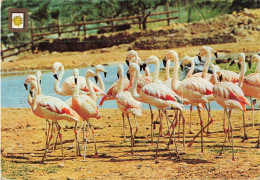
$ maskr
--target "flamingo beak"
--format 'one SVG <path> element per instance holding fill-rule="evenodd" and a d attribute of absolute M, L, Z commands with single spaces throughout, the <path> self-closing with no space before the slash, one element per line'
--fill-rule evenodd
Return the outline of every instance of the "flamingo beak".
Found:
<path fill-rule="evenodd" d="M 256 99 L 252 100 L 252 102 L 253 107 L 256 103 Z"/>
<path fill-rule="evenodd" d="M 119 80 L 119 74 L 117 72 L 117 77 Z"/>
<path fill-rule="evenodd" d="M 145 70 L 143 65 L 140 65 L 140 72 L 143 70 L 141 69 Z"/>
<path fill-rule="evenodd" d="M 219 77 L 219 81 L 221 82 L 223 78 L 221 74 Z"/>
<path fill-rule="evenodd" d="M 183 65 L 182 64 L 180 65 L 181 71 L 183 71 Z"/>
<path fill-rule="evenodd" d="M 98 80 L 98 77 L 96 76 L 94 76 L 94 78 L 97 84 Z"/>
<path fill-rule="evenodd" d="M 33 97 L 33 93 L 34 92 L 30 91 L 30 96 Z"/>
<path fill-rule="evenodd" d="M 218 57 L 217 52 L 214 53 L 214 54 L 217 59 Z"/>
<path fill-rule="evenodd" d="M 163 62 L 164 67 L 166 67 L 166 63 L 167 61 L 165 59 L 164 57 Z"/>
<path fill-rule="evenodd" d="M 144 63 L 142 66 L 142 67 L 144 71 L 147 65 Z"/>
<path fill-rule="evenodd" d="M 40 83 L 41 85 L 41 81 L 40 79 Z"/>
<path fill-rule="evenodd" d="M 28 88 L 27 84 L 24 84 L 26 90 L 28 90 Z"/>
<path fill-rule="evenodd" d="M 107 73 L 107 72 L 104 72 L 104 76 L 106 79 Z"/>
<path fill-rule="evenodd" d="M 250 70 L 251 68 L 251 61 L 248 61 L 248 64 Z"/>
<path fill-rule="evenodd" d="M 201 63 L 202 61 L 200 54 L 199 56 L 198 54 L 198 58 Z"/>
<path fill-rule="evenodd" d="M 77 78 L 74 78 L 74 81 L 77 86 Z"/>
<path fill-rule="evenodd" d="M 127 72 L 127 76 L 128 80 L 130 80 L 130 76 L 129 72 Z"/>
<path fill-rule="evenodd" d="M 126 58 L 125 62 L 126 61 L 127 66 L 129 66 L 129 62 Z"/>
<path fill-rule="evenodd" d="M 55 74 L 53 75 L 56 80 L 58 80 L 58 78 L 57 74 Z"/>
<path fill-rule="evenodd" d="M 238 68 L 241 69 L 241 66 L 239 62 L 238 64 Z"/>
<path fill-rule="evenodd" d="M 229 66 L 231 66 L 235 63 L 234 59 L 233 62 L 232 60 Z"/>

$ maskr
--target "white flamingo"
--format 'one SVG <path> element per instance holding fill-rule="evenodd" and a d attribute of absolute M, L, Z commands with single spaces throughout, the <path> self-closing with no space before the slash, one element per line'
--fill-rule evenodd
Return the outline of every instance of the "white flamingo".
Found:
<path fill-rule="evenodd" d="M 163 111 L 168 120 L 172 123 L 168 116 L 167 115 L 164 111 L 166 107 L 172 107 L 177 109 L 184 110 L 184 106 L 176 101 L 180 97 L 177 97 L 179 96 L 166 86 L 162 84 L 158 85 L 157 83 L 151 83 L 146 85 L 140 90 L 140 94 L 137 93 L 137 85 L 138 79 L 140 72 L 139 66 L 135 63 L 131 63 L 129 66 L 129 72 L 131 75 L 131 72 L 135 72 L 135 76 L 132 87 L 131 88 L 131 93 L 134 98 L 138 101 L 149 104 L 155 106 L 159 110 Z M 156 155 L 156 161 L 157 159 L 158 151 L 159 139 L 161 130 L 161 126 L 160 126 L 158 136 L 157 146 Z M 160 117 L 160 123 L 161 125 L 161 115 Z M 175 139 L 175 133 L 174 135 L 174 141 Z M 176 148 L 177 153 L 178 153 L 177 149 L 177 145 Z M 175 144 L 176 146 L 176 142 L 175 140 Z"/>

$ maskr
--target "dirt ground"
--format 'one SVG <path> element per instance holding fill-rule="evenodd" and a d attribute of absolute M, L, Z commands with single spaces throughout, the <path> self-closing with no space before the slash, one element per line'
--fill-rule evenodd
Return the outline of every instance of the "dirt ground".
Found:
<path fill-rule="evenodd" d="M 222 119 L 223 115 L 222 111 L 212 111 L 215 122 L 210 127 L 210 133 L 208 137 L 204 133 L 204 154 L 200 154 L 200 137 L 198 137 L 191 148 L 183 149 L 182 142 L 182 124 L 180 130 L 180 138 L 178 144 L 180 154 L 180 158 L 176 159 L 175 147 L 172 144 L 169 151 L 165 149 L 169 137 L 161 137 L 159 146 L 160 150 L 159 155 L 159 162 L 157 165 L 154 160 L 156 144 L 151 145 L 150 140 L 150 115 L 149 110 L 144 110 L 142 117 L 137 119 L 139 124 L 139 131 L 135 143 L 134 154 L 129 153 L 131 148 L 130 143 L 129 128 L 128 123 L 126 130 L 127 136 L 127 140 L 123 140 L 122 121 L 120 110 L 114 109 L 101 109 L 102 117 L 98 120 L 91 120 L 90 122 L 95 128 L 96 139 L 99 157 L 93 157 L 94 153 L 93 137 L 91 133 L 89 135 L 89 143 L 87 149 L 87 157 L 85 162 L 81 161 L 84 158 L 76 156 L 75 149 L 68 149 L 73 143 L 74 137 L 73 124 L 63 121 L 60 122 L 63 141 L 63 147 L 65 154 L 65 167 L 58 166 L 62 161 L 60 147 L 54 152 L 47 154 L 46 164 L 39 163 L 43 154 L 45 145 L 45 120 L 36 117 L 31 111 L 31 109 L 21 108 L 2 108 L 1 134 L 2 142 L 1 151 L 2 159 L 1 163 L 2 167 L 2 176 L 6 178 L 19 179 L 119 179 L 168 179 L 172 178 L 181 179 L 187 178 L 200 179 L 225 179 L 229 178 L 240 179 L 260 179 L 260 148 L 255 148 L 256 144 L 260 119 L 260 111 L 255 112 L 255 131 L 252 127 L 252 116 L 251 112 L 246 112 L 246 128 L 249 139 L 242 143 L 241 140 L 243 136 L 242 119 L 242 114 L 239 110 L 233 112 L 232 120 L 234 128 L 234 145 L 236 161 L 232 161 L 231 142 L 228 142 L 224 150 L 223 158 L 215 158 L 220 151 L 224 136 L 222 124 Z M 196 111 L 192 112 L 192 131 L 197 133 L 200 128 L 198 116 Z M 185 110 L 184 114 L 186 118 L 186 132 L 188 128 L 189 112 Z M 163 118 L 163 133 L 167 133 L 167 128 L 165 118 Z M 186 134 L 186 145 L 194 135 Z M 207 113 L 203 112 L 204 124 L 207 120 Z M 158 133 L 158 126 L 155 127 L 154 134 Z M 158 113 L 154 111 L 156 118 Z M 167 114 L 173 114 L 172 110 Z M 157 137 L 153 140 L 157 142 Z"/>

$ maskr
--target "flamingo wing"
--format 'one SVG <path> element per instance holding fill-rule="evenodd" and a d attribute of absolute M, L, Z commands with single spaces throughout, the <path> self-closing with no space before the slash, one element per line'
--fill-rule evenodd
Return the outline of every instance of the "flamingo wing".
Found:
<path fill-rule="evenodd" d="M 187 89 L 189 89 L 197 92 L 203 95 L 209 95 L 213 94 L 213 84 L 208 81 L 208 80 L 201 78 L 197 77 L 197 78 L 192 77 L 190 78 L 184 79 L 181 83 L 181 85 L 179 91 L 182 90 L 180 91 Z"/>
<path fill-rule="evenodd" d="M 251 86 L 260 87 L 260 74 L 258 73 L 253 73 L 248 75 L 244 78 L 244 82 Z"/>

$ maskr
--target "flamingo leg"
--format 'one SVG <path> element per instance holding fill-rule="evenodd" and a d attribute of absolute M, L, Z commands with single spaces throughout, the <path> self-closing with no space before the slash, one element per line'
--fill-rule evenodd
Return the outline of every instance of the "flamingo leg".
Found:
<path fill-rule="evenodd" d="M 91 128 L 93 136 L 94 145 L 95 149 L 95 153 L 94 157 L 98 157 L 97 146 L 96 145 L 95 134 L 93 126 L 91 126 Z M 88 122 L 88 126 L 89 128 L 89 124 Z"/>
<path fill-rule="evenodd" d="M 56 147 L 58 139 L 59 133 L 57 132 L 55 143 L 54 145 L 53 143 L 53 150 L 55 151 L 57 148 Z"/>
<path fill-rule="evenodd" d="M 60 126 L 57 122 L 55 123 L 58 131 L 57 134 L 58 132 L 59 136 L 61 148 L 63 160 L 64 163 L 64 155 L 62 143 L 62 136 L 60 132 L 61 127 Z"/>
<path fill-rule="evenodd" d="M 78 137 L 77 133 L 78 135 L 77 128 L 77 123 L 76 121 L 74 128 L 75 139 L 74 143 L 76 140 L 76 155 L 80 156 L 80 149 L 79 144 Z"/>
<path fill-rule="evenodd" d="M 48 144 L 46 146 L 44 154 L 42 158 L 41 163 L 44 163 L 44 160 L 46 156 L 47 151 L 49 147 L 51 141 L 53 137 L 53 124 L 52 122 L 51 133 L 51 134 L 49 138 Z"/>
<path fill-rule="evenodd" d="M 180 112 L 182 117 L 183 123 L 183 147 L 185 150 L 185 119 L 182 113 L 183 112 Z"/>
<path fill-rule="evenodd" d="M 172 132 L 174 139 L 175 145 L 177 157 L 179 158 L 179 156 L 177 144 L 175 134 L 174 127 L 172 128 L 173 130 L 173 134 Z M 172 125 L 173 127 L 174 125 L 172 121 L 171 121 L 167 115 L 166 113 L 165 115 L 168 120 L 169 120 Z M 178 110 L 177 112 L 177 116 L 175 117 L 178 117 Z M 177 118 L 176 121 L 178 121 Z M 164 111 L 163 110 L 163 112 L 164 112 Z"/>
<path fill-rule="evenodd" d="M 126 140 L 125 129 L 125 123 L 124 116 L 125 118 L 124 113 L 122 113 L 123 125 L 123 132 L 124 140 Z"/>
<path fill-rule="evenodd" d="M 252 99 L 252 97 L 250 97 L 250 99 L 252 110 L 252 121 L 253 131 L 255 129 L 254 126 L 254 105 Z"/>
<path fill-rule="evenodd" d="M 158 109 L 159 112 L 160 124 L 158 135 L 157 145 L 156 152 L 156 158 L 155 156 L 156 163 L 158 163 L 157 159 L 158 153 L 159 142 L 160 136 L 162 129 L 162 124 L 160 110 Z"/>
<path fill-rule="evenodd" d="M 133 154 L 134 138 L 133 135 L 131 122 L 129 118 L 129 116 L 130 115 L 126 114 L 129 124 L 130 128 L 131 138 L 131 154 Z"/>
<path fill-rule="evenodd" d="M 133 115 L 134 117 L 135 122 L 136 126 L 136 131 L 134 135 L 134 138 L 136 138 L 136 135 L 138 131 L 138 125 L 135 115 Z"/>
<path fill-rule="evenodd" d="M 201 153 L 203 153 L 203 123 L 200 110 L 199 106 L 197 106 L 197 108 L 200 120 L 201 130 Z"/>
<path fill-rule="evenodd" d="M 208 136 L 210 132 L 209 131 L 209 125 L 207 128 L 207 134 Z M 210 113 L 211 110 L 210 103 L 208 103 L 209 111 Z M 208 124 L 209 122 L 209 118 L 210 120 L 209 112 L 208 114 Z"/>
<path fill-rule="evenodd" d="M 177 122 L 178 114 L 178 110 L 175 110 L 175 117 L 172 123 L 171 122 L 171 126 L 173 129 L 170 135 L 170 136 L 166 149 L 169 149 L 169 145 L 172 144 L 172 137 L 174 132 L 175 124 L 176 120 Z M 167 115 L 166 118 L 168 117 Z"/>
<path fill-rule="evenodd" d="M 50 129 L 51 131 L 51 125 L 49 121 L 47 121 L 47 118 L 46 120 L 46 124 L 48 122 L 48 126 L 49 124 L 48 129 L 46 136 L 46 147 L 48 145 L 49 139 Z"/>
<path fill-rule="evenodd" d="M 169 136 L 170 134 L 170 128 L 168 119 L 166 117 L 167 127 L 168 127 L 168 131 L 165 135 L 165 136 Z M 167 110 L 165 108 L 165 114 L 167 114 Z M 174 111 L 175 111 L 175 110 L 174 109 Z"/>
<path fill-rule="evenodd" d="M 83 160 L 85 161 L 86 154 L 87 144 L 88 138 L 87 140 L 88 136 L 87 132 L 85 136 L 85 130 L 86 132 L 85 127 L 85 121 L 83 121 L 83 133 L 84 137 L 83 135 L 84 145 L 84 151 Z"/>
<path fill-rule="evenodd" d="M 179 118 L 178 131 L 178 140 L 179 142 L 180 134 L 180 125 L 181 113 L 179 114 Z"/>
<path fill-rule="evenodd" d="M 191 130 L 191 119 L 192 111 L 193 109 L 191 104 L 190 109 L 190 117 L 189 130 L 189 134 L 193 134 L 193 132 Z"/>
<path fill-rule="evenodd" d="M 244 114 L 244 110 L 243 113 L 243 122 L 244 132 L 244 136 L 241 142 L 245 142 L 243 141 L 248 140 L 248 138 L 246 132 L 246 128 Z"/>
<path fill-rule="evenodd" d="M 226 108 L 224 111 L 223 124 L 224 131 L 225 137 L 222 147 L 221 151 L 219 155 L 220 156 L 222 156 L 223 151 L 225 143 L 226 143 L 227 134 L 227 130 L 225 128 L 225 113 L 228 113 L 226 112 L 227 110 Z M 228 114 L 227 115 L 228 117 Z"/>
<path fill-rule="evenodd" d="M 153 114 L 152 109 L 150 104 L 149 106 L 151 114 L 151 144 L 153 144 Z"/>
<path fill-rule="evenodd" d="M 231 111 L 233 110 L 229 110 L 229 117 L 228 118 L 231 130 L 231 135 L 232 149 L 232 160 L 234 161 L 235 160 L 234 155 L 234 149 L 233 136 L 233 127 L 231 121 Z"/>

